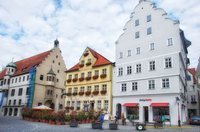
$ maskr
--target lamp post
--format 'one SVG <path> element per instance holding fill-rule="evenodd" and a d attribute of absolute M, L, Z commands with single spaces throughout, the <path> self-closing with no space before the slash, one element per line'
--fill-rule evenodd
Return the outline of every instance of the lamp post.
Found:
<path fill-rule="evenodd" d="M 176 97 L 176 100 L 178 104 L 178 126 L 181 127 L 180 116 L 179 108 L 180 98 L 178 97 Z"/>

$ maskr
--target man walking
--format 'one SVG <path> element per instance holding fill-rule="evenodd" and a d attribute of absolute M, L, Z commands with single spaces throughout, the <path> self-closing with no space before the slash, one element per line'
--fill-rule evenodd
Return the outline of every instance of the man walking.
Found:
<path fill-rule="evenodd" d="M 103 116 L 102 111 L 99 118 L 100 120 L 100 129 L 102 129 L 103 121 Z"/>

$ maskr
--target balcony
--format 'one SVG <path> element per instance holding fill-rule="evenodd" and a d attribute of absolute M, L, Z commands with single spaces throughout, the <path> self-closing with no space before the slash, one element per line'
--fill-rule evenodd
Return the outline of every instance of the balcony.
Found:
<path fill-rule="evenodd" d="M 46 81 L 46 85 L 50 86 L 54 86 L 55 84 L 55 82 L 53 81 Z"/>

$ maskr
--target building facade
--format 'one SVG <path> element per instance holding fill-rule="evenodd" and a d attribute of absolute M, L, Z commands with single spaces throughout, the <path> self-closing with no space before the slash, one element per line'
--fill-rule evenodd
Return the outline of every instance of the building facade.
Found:
<path fill-rule="evenodd" d="M 195 74 L 195 68 L 190 68 L 189 70 L 188 68 L 187 77 L 187 101 L 188 117 L 196 116 L 199 116 L 199 98 L 198 91 L 196 83 Z"/>
<path fill-rule="evenodd" d="M 74 66 L 73 67 L 66 71 L 66 92 L 67 94 L 65 102 L 65 107 L 68 114 L 71 110 L 82 110 L 87 111 L 90 109 L 97 111 L 103 110 L 110 114 L 112 113 L 112 62 L 111 62 L 95 51 L 90 48 L 86 48 L 78 63 Z"/>
<path fill-rule="evenodd" d="M 195 77 L 196 79 L 197 89 L 199 100 L 198 99 L 199 105 L 199 115 L 200 113 L 200 58 L 199 56 L 198 64 L 196 70 Z"/>
<path fill-rule="evenodd" d="M 0 74 L 0 91 L 3 97 L 1 98 L 0 102 L 2 102 L 1 111 L 2 115 L 9 116 L 20 116 L 21 110 L 24 106 L 30 107 L 30 108 L 41 105 L 45 105 L 50 107 L 56 110 L 63 109 L 64 103 L 64 99 L 61 95 L 63 94 L 65 87 L 65 70 L 66 70 L 64 62 L 61 53 L 58 40 L 54 41 L 54 48 L 46 52 L 24 59 L 17 62 L 13 62 L 9 63 L 6 67 Z"/>
<path fill-rule="evenodd" d="M 185 91 L 186 89 L 186 85 L 187 55 L 187 47 L 189 47 L 191 43 L 184 36 L 184 32 L 179 27 L 179 22 L 168 18 L 167 13 L 162 9 L 156 7 L 154 3 L 144 0 L 140 0 L 139 4 L 135 8 L 129 21 L 125 24 L 123 33 L 116 42 L 116 50 L 115 55 L 116 61 L 113 73 L 113 114 L 114 116 L 117 112 L 120 116 L 123 112 L 128 119 L 131 115 L 135 121 L 142 122 L 153 122 L 163 120 L 167 124 L 177 125 L 178 122 L 183 123 L 187 120 L 186 95 Z"/>

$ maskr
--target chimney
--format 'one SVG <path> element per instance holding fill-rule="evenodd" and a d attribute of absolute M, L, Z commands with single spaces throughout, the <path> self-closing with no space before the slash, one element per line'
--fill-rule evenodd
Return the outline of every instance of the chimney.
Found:
<path fill-rule="evenodd" d="M 56 39 L 54 42 L 54 48 L 59 47 L 59 41 Z"/>

